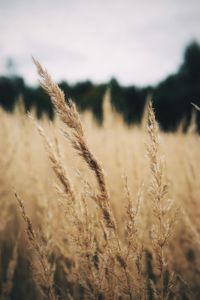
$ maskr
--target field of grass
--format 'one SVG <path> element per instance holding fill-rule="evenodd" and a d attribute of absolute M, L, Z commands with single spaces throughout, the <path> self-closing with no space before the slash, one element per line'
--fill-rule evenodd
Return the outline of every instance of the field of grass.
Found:
<path fill-rule="evenodd" d="M 49 95 L 57 113 L 56 118 L 52 124 L 45 118 L 37 122 L 33 110 L 28 117 L 23 112 L 23 106 L 16 107 L 15 113 L 11 115 L 2 110 L 0 112 L 0 164 L 1 168 L 0 183 L 0 299 L 31 300 L 40 299 L 200 299 L 200 180 L 199 176 L 200 164 L 200 137 L 195 132 L 195 123 L 192 121 L 187 133 L 183 134 L 181 128 L 175 133 L 164 133 L 159 131 L 150 99 L 147 104 L 141 125 L 127 127 L 111 108 L 109 89 L 104 98 L 104 123 L 100 128 L 88 112 L 80 116 L 72 102 L 64 100 L 64 95 L 44 68 L 35 61 L 42 87 Z"/>

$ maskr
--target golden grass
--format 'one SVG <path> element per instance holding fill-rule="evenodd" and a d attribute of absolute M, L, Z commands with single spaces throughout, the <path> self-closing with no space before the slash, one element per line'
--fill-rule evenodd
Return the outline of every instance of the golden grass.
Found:
<path fill-rule="evenodd" d="M 63 93 L 40 63 L 34 60 L 40 79 L 41 85 L 49 95 L 54 106 L 57 116 L 52 125 L 45 118 L 39 122 L 34 119 L 34 112 L 29 119 L 21 114 L 19 108 L 12 116 L 0 110 L 2 124 L 0 131 L 1 138 L 0 149 L 0 163 L 2 171 L 0 178 L 1 212 L 0 234 L 1 254 L 0 290 L 2 299 L 163 299 L 200 299 L 199 269 L 200 264 L 199 245 L 200 230 L 199 221 L 200 209 L 198 204 L 200 193 L 199 176 L 200 141 L 192 123 L 188 134 L 161 132 L 156 121 L 151 101 L 148 101 L 142 125 L 129 127 L 123 124 L 120 118 L 111 108 L 109 89 L 106 93 L 104 108 L 104 124 L 100 129 L 89 113 L 80 116 L 74 103 L 66 99 Z M 16 200 L 13 194 L 13 188 L 16 192 Z"/>

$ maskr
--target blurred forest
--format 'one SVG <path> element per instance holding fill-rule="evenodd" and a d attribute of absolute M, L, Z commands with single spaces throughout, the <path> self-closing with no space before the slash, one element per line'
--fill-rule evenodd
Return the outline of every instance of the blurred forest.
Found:
<path fill-rule="evenodd" d="M 95 85 L 90 81 L 80 82 L 74 85 L 69 85 L 66 81 L 60 82 L 59 86 L 63 89 L 67 97 L 72 99 L 77 103 L 79 110 L 83 111 L 89 109 L 92 111 L 97 121 L 101 124 L 103 119 L 102 106 L 103 95 L 108 87 L 110 87 L 113 108 L 120 113 L 127 124 L 140 123 L 148 94 L 152 94 L 156 115 L 162 129 L 166 131 L 176 130 L 180 123 L 183 122 L 185 131 L 190 122 L 192 115 L 192 109 L 191 101 L 200 106 L 200 45 L 194 41 L 187 46 L 185 50 L 182 64 L 175 74 L 170 75 L 155 86 L 150 86 L 139 88 L 133 85 L 125 87 L 121 86 L 114 77 L 107 83 Z M 53 116 L 53 111 L 51 103 L 48 96 L 44 93 L 40 87 L 31 87 L 26 85 L 24 79 L 20 77 L 11 75 L 5 76 L 0 75 L 0 105 L 6 110 L 12 112 L 20 98 L 24 100 L 25 109 L 28 111 L 35 107 L 39 119 L 43 114 L 47 114 L 52 120 Z M 200 114 L 197 114 L 196 119 L 199 132 L 200 130 Z"/>

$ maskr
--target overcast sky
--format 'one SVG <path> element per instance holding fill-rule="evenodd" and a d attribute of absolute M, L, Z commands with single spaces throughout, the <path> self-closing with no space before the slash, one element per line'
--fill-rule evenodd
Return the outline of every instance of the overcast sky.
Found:
<path fill-rule="evenodd" d="M 59 0 L 55 1 L 45 0 L 0 0 L 0 74 L 5 73 L 7 58 L 12 58 L 15 63 L 14 69 L 18 74 L 23 75 L 28 84 L 37 82 L 37 76 L 31 60 L 31 55 L 41 61 L 51 73 L 55 80 L 64 79 L 72 83 L 81 80 L 90 79 L 96 82 L 104 82 L 115 76 L 123 85 L 133 84 L 142 85 L 153 84 L 161 80 L 169 74 L 175 72 L 181 63 L 184 48 L 192 40 L 200 41 L 200 0 L 117 0 Z"/>

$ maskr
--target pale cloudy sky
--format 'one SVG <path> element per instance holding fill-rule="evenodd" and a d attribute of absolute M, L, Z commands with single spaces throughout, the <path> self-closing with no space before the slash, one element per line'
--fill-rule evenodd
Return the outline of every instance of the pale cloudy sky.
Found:
<path fill-rule="evenodd" d="M 18 74 L 23 75 L 28 83 L 33 83 L 37 82 L 37 76 L 31 60 L 31 55 L 40 60 L 48 69 L 56 80 L 65 79 L 71 83 L 81 80 L 90 79 L 96 82 L 104 82 L 115 76 L 123 85 L 132 84 L 143 85 L 156 83 L 169 74 L 176 71 L 181 62 L 184 48 L 191 40 L 195 39 L 200 42 L 200 0 L 93 0 L 4 0 L 0 0 L 0 74 L 4 74 L 7 59 L 12 57 L 15 62 L 15 69 Z"/>

